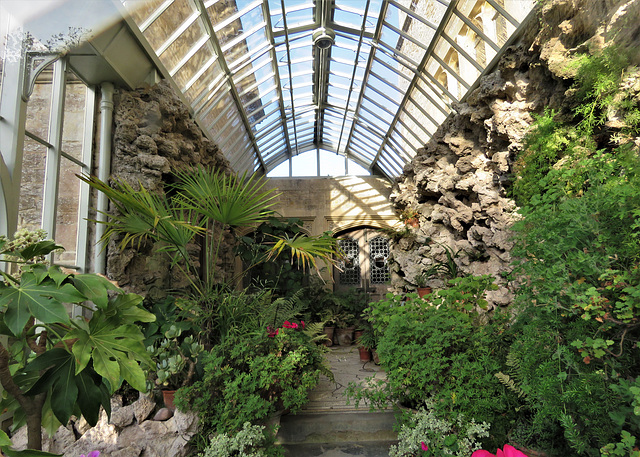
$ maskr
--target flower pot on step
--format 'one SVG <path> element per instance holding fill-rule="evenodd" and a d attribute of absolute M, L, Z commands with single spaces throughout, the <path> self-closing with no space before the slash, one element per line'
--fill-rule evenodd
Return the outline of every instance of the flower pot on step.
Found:
<path fill-rule="evenodd" d="M 430 287 L 418 287 L 417 290 L 417 292 L 420 298 L 424 297 L 424 296 L 432 293 L 432 288 Z"/>
<path fill-rule="evenodd" d="M 172 411 L 175 411 L 175 406 L 174 399 L 176 390 L 162 390 L 163 400 L 165 406 Z"/>
<path fill-rule="evenodd" d="M 359 349 L 360 362 L 369 362 L 371 359 L 371 354 L 368 348 L 367 348 L 360 346 Z"/>
<path fill-rule="evenodd" d="M 353 341 L 353 337 L 354 327 L 350 327 L 346 328 L 340 328 L 336 329 L 336 336 L 338 341 L 338 345 L 347 346 L 351 345 Z"/>
<path fill-rule="evenodd" d="M 335 329 L 335 327 L 324 327 L 323 331 L 326 336 L 326 338 L 323 342 L 324 345 L 328 347 L 332 346 L 333 344 Z"/>

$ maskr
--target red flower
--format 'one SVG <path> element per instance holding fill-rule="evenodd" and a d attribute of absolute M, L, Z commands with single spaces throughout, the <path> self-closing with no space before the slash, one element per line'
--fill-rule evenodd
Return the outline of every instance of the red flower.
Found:
<path fill-rule="evenodd" d="M 528 457 L 524 453 L 507 444 L 505 444 L 502 450 L 498 448 L 496 454 L 492 454 L 485 450 L 478 450 L 473 453 L 471 457 Z"/>
<path fill-rule="evenodd" d="M 421 442 L 421 447 L 423 451 L 427 451 L 428 450 L 428 446 L 426 445 L 424 441 Z"/>

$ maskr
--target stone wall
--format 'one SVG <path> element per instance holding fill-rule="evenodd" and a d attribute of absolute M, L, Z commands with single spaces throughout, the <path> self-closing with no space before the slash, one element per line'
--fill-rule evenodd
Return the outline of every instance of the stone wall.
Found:
<path fill-rule="evenodd" d="M 131 91 L 119 90 L 114 99 L 114 125 L 112 165 L 112 176 L 127 182 L 136 188 L 141 183 L 148 191 L 163 193 L 165 184 L 171 183 L 171 171 L 199 165 L 230 172 L 229 164 L 215 144 L 206 138 L 191 116 L 187 108 L 175 94 L 166 82 L 161 82 L 156 85 Z M 117 247 L 118 240 L 112 240 L 109 244 L 107 254 L 107 275 L 128 290 L 158 298 L 164 296 L 170 288 L 186 288 L 187 282 L 177 268 L 171 268 L 166 254 L 154 252 L 157 246 L 149 244 L 142 246 L 138 249 L 128 248 L 122 251 Z M 230 247 L 226 245 L 220 258 L 229 262 Z M 198 258 L 199 248 L 194 245 L 192 251 L 193 256 Z"/>
<path fill-rule="evenodd" d="M 598 48 L 607 40 L 615 38 L 621 45 L 637 51 L 640 19 L 640 1 L 586 0 L 553 0 L 545 2 L 539 11 L 537 21 L 533 21 L 517 43 L 507 49 L 495 70 L 482 78 L 479 85 L 455 110 L 405 169 L 394 185 L 391 200 L 398 211 L 411 208 L 420 212 L 420 227 L 414 230 L 413 236 L 401 240 L 392 247 L 396 273 L 393 287 L 396 291 L 413 287 L 415 276 L 437 260 L 445 260 L 443 244 L 460 253 L 458 261 L 463 273 L 490 274 L 497 278 L 502 289 L 490 293 L 489 300 L 492 305 L 508 305 L 513 298 L 501 274 L 510 271 L 512 245 L 509 229 L 518 216 L 515 204 L 509 197 L 508 189 L 514 177 L 512 168 L 517 152 L 521 150 L 523 138 L 533 121 L 533 114 L 542 112 L 545 107 L 554 108 L 567 115 L 571 108 L 571 70 L 569 64 L 576 54 Z M 442 286 L 442 280 L 435 280 L 432 287 Z"/>

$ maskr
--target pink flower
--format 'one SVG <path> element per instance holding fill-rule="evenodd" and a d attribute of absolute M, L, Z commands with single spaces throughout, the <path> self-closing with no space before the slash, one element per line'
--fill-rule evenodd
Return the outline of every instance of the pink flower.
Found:
<path fill-rule="evenodd" d="M 99 457 L 100 453 L 99 451 L 91 451 L 88 455 L 87 453 L 86 457 Z M 80 457 L 85 457 L 85 456 L 83 453 Z"/>
<path fill-rule="evenodd" d="M 528 457 L 527 455 L 510 445 L 506 444 L 503 446 L 503 450 L 497 449 L 496 455 L 484 450 L 478 450 L 473 453 L 471 457 Z"/>
<path fill-rule="evenodd" d="M 301 322 L 302 329 L 306 328 L 305 327 L 305 323 L 306 322 L 302 321 Z"/>
<path fill-rule="evenodd" d="M 421 447 L 423 451 L 427 451 L 428 450 L 428 446 L 426 445 L 424 441 L 421 442 Z"/>

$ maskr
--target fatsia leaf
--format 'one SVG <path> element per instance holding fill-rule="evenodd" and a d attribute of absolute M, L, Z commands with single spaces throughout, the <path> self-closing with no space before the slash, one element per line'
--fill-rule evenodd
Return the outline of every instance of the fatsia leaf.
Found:
<path fill-rule="evenodd" d="M 51 266 L 47 271 L 48 276 L 55 282 L 58 287 L 69 277 L 69 275 L 65 273 L 57 266 Z"/>
<path fill-rule="evenodd" d="M 139 366 L 134 369 L 129 361 L 133 360 L 151 365 L 150 357 L 143 343 L 143 336 L 138 325 L 126 325 L 114 326 L 104 322 L 99 322 L 94 325 L 92 320 L 91 333 L 78 329 L 71 332 L 68 338 L 78 338 L 72 349 L 77 364 L 75 373 L 78 373 L 87 366 L 89 359 L 93 358 L 93 367 L 98 374 L 104 377 L 109 381 L 111 388 L 117 388 L 121 382 L 121 376 L 133 386 L 141 387 L 144 391 L 144 383 L 140 384 L 139 377 L 142 370 Z M 125 369 L 120 371 L 122 365 Z"/>
<path fill-rule="evenodd" d="M 55 244 L 55 242 L 51 240 L 44 240 L 29 245 L 19 252 L 19 255 L 25 260 L 29 260 L 37 256 L 43 256 L 48 254 L 54 250 L 59 249 L 63 249 L 63 247 Z"/>
<path fill-rule="evenodd" d="M 109 300 L 108 291 L 111 290 L 119 290 L 115 285 L 105 278 L 94 274 L 79 274 L 72 277 L 72 282 L 79 292 L 86 296 L 88 300 L 92 301 L 98 308 L 103 308 L 107 306 Z"/>
<path fill-rule="evenodd" d="M 72 414 L 78 395 L 78 390 L 75 380 L 75 365 L 73 355 L 61 348 L 54 348 L 39 356 L 25 367 L 25 371 L 38 371 L 46 369 L 40 378 L 27 393 L 27 395 L 36 395 L 40 393 L 50 391 L 50 397 L 51 407 L 56 417 L 61 423 L 66 424 Z"/>
<path fill-rule="evenodd" d="M 69 317 L 63 303 L 77 303 L 82 301 L 86 298 L 81 294 L 70 284 L 66 284 L 58 288 L 52 280 L 46 280 L 38 285 L 34 273 L 23 273 L 20 286 L 0 288 L 0 307 L 7 305 L 5 317 L 5 323 L 14 335 L 19 336 L 31 315 L 45 324 L 56 323 L 70 323 Z"/>
<path fill-rule="evenodd" d="M 95 426 L 99 418 L 100 408 L 105 399 L 103 397 L 103 390 L 100 389 L 100 384 L 102 384 L 102 378 L 90 367 L 88 367 L 75 377 L 75 381 L 78 388 L 78 399 L 77 401 L 83 416 L 91 426 Z M 106 401 L 109 402 L 109 396 L 107 392 Z"/>
<path fill-rule="evenodd" d="M 8 446 L 12 444 L 12 442 L 8 436 L 4 431 L 0 430 L 0 446 Z"/>

